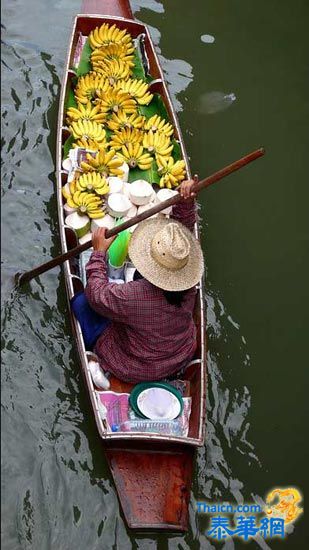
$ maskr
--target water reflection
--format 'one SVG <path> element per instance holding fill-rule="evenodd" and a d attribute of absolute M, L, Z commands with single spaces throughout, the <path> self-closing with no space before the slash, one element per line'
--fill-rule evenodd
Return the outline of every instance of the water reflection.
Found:
<path fill-rule="evenodd" d="M 138 13 L 139 13 L 141 9 L 145 9 L 158 13 L 164 13 L 164 8 L 162 3 L 158 0 L 131 0 L 130 2 L 132 10 L 136 18 L 138 17 Z"/>
<path fill-rule="evenodd" d="M 198 109 L 201 114 L 214 114 L 220 111 L 222 111 L 230 107 L 236 99 L 236 95 L 233 93 L 227 93 L 215 91 L 205 93 L 200 96 L 199 101 Z"/>

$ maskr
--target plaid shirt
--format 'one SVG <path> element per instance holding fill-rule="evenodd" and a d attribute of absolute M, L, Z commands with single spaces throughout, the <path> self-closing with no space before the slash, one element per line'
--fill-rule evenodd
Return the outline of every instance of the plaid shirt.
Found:
<path fill-rule="evenodd" d="M 162 379 L 175 373 L 185 366 L 194 354 L 196 343 L 196 330 L 193 318 L 193 311 L 196 293 L 195 287 L 185 293 L 183 301 L 180 307 L 169 304 L 164 296 L 163 291 L 144 279 L 121 284 L 108 282 L 106 254 L 100 251 L 94 251 L 91 256 L 86 268 L 87 276 L 86 296 L 92 308 L 100 314 L 112 320 L 111 324 L 98 339 L 95 349 L 103 369 L 111 372 L 119 378 L 128 382 L 153 381 Z M 176 204 L 171 217 L 180 221 L 192 231 L 196 218 L 196 208 L 194 200 Z"/>

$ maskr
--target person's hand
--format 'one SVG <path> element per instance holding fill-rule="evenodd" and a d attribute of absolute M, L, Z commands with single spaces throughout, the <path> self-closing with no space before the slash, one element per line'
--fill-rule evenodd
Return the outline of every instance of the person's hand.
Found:
<path fill-rule="evenodd" d="M 188 199 L 192 199 L 196 197 L 196 192 L 192 189 L 193 185 L 197 183 L 198 181 L 198 177 L 196 174 L 193 179 L 189 180 L 186 180 L 181 183 L 179 187 L 179 191 L 183 199 L 187 200 Z"/>
<path fill-rule="evenodd" d="M 105 234 L 108 228 L 102 227 L 101 227 L 92 233 L 92 242 L 94 250 L 95 251 L 101 251 L 106 252 L 116 237 L 116 236 L 111 237 L 106 239 Z"/>

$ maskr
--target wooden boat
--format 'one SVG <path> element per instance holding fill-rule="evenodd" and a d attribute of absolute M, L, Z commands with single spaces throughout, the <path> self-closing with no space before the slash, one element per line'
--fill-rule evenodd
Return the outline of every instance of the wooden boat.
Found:
<path fill-rule="evenodd" d="M 87 363 L 94 354 L 86 351 L 80 327 L 72 313 L 71 318 L 74 337 L 80 357 L 80 362 L 97 427 L 114 480 L 124 515 L 129 527 L 135 529 L 185 531 L 188 526 L 188 508 L 195 452 L 197 447 L 203 445 L 205 432 L 206 359 L 203 288 L 202 283 L 198 285 L 195 316 L 198 333 L 198 348 L 194 359 L 181 377 L 189 382 L 192 407 L 188 436 L 182 437 L 150 433 L 128 432 L 107 432 L 99 412 L 95 394 L 96 390 Z M 57 190 L 59 223 L 62 251 L 64 253 L 79 244 L 75 232 L 66 225 L 63 207 L 62 187 L 67 181 L 67 175 L 62 168 L 63 145 L 68 137 L 68 131 L 65 122 L 65 108 L 67 95 L 75 74 L 72 68 L 76 47 L 81 36 L 88 36 L 91 30 L 105 22 L 111 24 L 115 23 L 119 29 L 127 29 L 134 38 L 141 36 L 143 60 L 152 79 L 151 90 L 161 96 L 175 130 L 174 137 L 179 142 L 182 156 L 186 164 L 187 177 L 192 177 L 180 129 L 158 59 L 146 26 L 134 20 L 128 0 L 85 0 L 82 11 L 85 12 L 75 16 L 64 73 L 60 102 L 57 141 Z M 74 294 L 83 288 L 78 267 L 78 263 L 75 259 L 64 262 L 64 271 L 67 295 L 69 303 Z M 130 391 L 133 386 L 111 377 L 111 390 L 118 392 Z M 195 231 L 197 238 L 199 234 L 197 225 Z"/>

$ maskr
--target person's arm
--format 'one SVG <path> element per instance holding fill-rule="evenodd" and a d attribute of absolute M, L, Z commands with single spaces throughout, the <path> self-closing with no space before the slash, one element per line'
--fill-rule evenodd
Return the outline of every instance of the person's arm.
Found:
<path fill-rule="evenodd" d="M 92 241 L 94 250 L 86 267 L 87 279 L 87 284 L 85 290 L 86 297 L 91 307 L 98 313 L 109 318 L 122 322 L 126 322 L 130 315 L 128 285 L 130 283 L 124 284 L 110 283 L 108 279 L 107 269 L 107 251 L 114 238 L 108 239 L 105 238 L 105 228 L 101 228 L 93 233 Z"/>
<path fill-rule="evenodd" d="M 197 205 L 195 199 L 196 193 L 192 192 L 192 187 L 196 180 L 196 179 L 192 180 L 187 180 L 181 183 L 179 191 L 182 196 L 184 200 L 183 200 L 175 205 L 172 210 L 171 218 L 176 220 L 180 222 L 193 232 L 195 224 L 197 220 Z"/>

